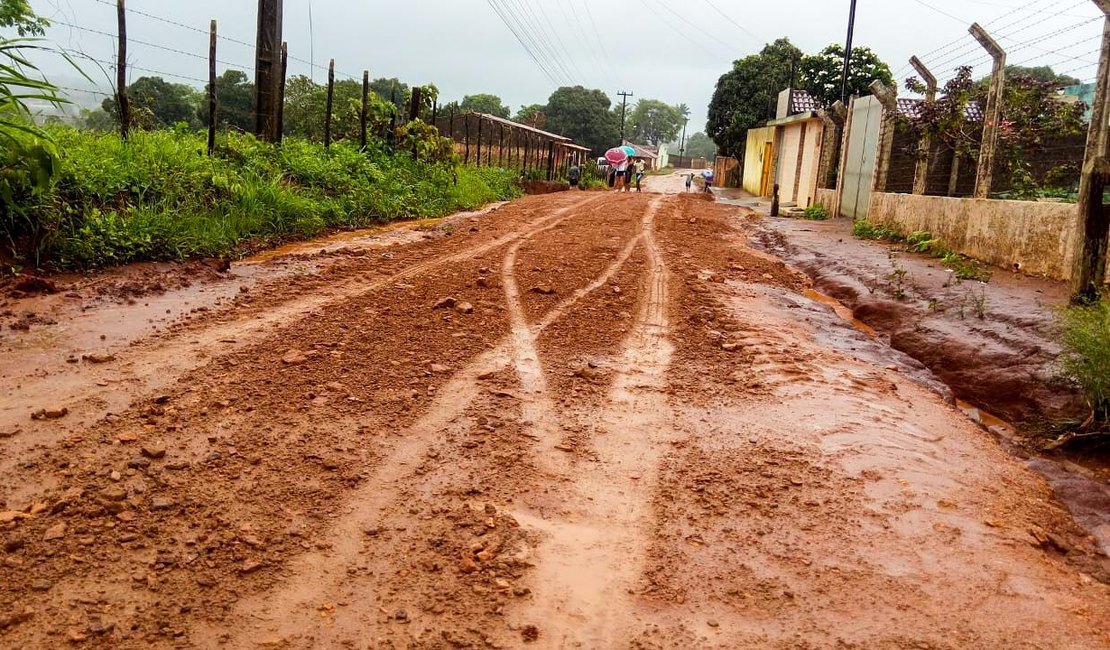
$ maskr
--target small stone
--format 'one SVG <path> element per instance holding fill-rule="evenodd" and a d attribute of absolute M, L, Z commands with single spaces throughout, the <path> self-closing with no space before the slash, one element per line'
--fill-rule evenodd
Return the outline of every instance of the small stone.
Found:
<path fill-rule="evenodd" d="M 261 569 L 263 565 L 260 561 L 254 560 L 246 560 L 240 567 L 239 572 L 245 575 L 253 573 Z"/>
<path fill-rule="evenodd" d="M 73 643 L 81 643 L 87 640 L 87 635 L 75 629 L 70 629 L 67 633 L 67 640 Z"/>
<path fill-rule="evenodd" d="M 45 531 L 43 539 L 45 541 L 51 541 L 63 538 L 66 533 L 66 526 L 65 522 L 59 522 Z"/>
<path fill-rule="evenodd" d="M 127 499 L 127 492 L 122 486 L 114 486 L 106 489 L 101 492 L 102 498 L 108 501 L 115 502 L 123 501 Z"/>
<path fill-rule="evenodd" d="M 22 432 L 20 429 L 10 429 L 4 430 L 0 429 L 0 439 L 5 439 L 14 437 Z"/>
<path fill-rule="evenodd" d="M 122 480 L 122 475 L 118 470 L 113 470 L 109 476 L 110 480 L 115 481 L 113 482 L 118 482 Z"/>
<path fill-rule="evenodd" d="M 433 305 L 433 309 L 437 310 L 444 309 L 448 309 L 455 308 L 458 302 L 455 298 L 451 297 L 445 297 L 440 299 Z"/>
<path fill-rule="evenodd" d="M 167 510 L 175 507 L 176 503 L 175 501 L 167 497 L 155 497 L 151 502 L 151 509 L 156 511 Z"/>
<path fill-rule="evenodd" d="M 163 405 L 167 403 L 171 400 L 171 396 L 167 394 L 159 394 L 152 399 L 153 403 L 159 405 Z"/>
<path fill-rule="evenodd" d="M 69 412 L 68 408 L 63 407 L 59 408 L 41 409 L 35 412 L 31 416 L 33 420 L 51 420 L 64 418 Z"/>
<path fill-rule="evenodd" d="M 377 526 L 369 526 L 363 529 L 364 534 L 370 537 L 375 537 L 379 535 L 384 532 L 382 528 Z"/>
<path fill-rule="evenodd" d="M 471 303 L 467 302 L 459 302 L 455 307 L 456 311 L 463 314 L 474 314 L 474 307 Z"/>
<path fill-rule="evenodd" d="M 557 292 L 555 289 L 549 286 L 543 285 L 533 287 L 530 291 L 537 294 L 544 295 L 553 295 Z"/>
<path fill-rule="evenodd" d="M 450 367 L 442 364 L 434 363 L 436 364 L 432 364 L 430 368 L 431 372 L 438 374 L 443 374 L 451 371 Z"/>
<path fill-rule="evenodd" d="M 45 592 L 50 590 L 53 585 L 50 581 L 46 580 L 36 580 L 31 583 L 31 590 L 38 592 Z"/>
<path fill-rule="evenodd" d="M 407 612 L 403 610 L 398 610 L 393 614 L 393 618 L 398 621 L 405 622 L 409 621 L 409 616 Z"/>
<path fill-rule="evenodd" d="M 150 467 L 151 463 L 150 459 L 142 456 L 138 456 L 129 460 L 127 466 L 132 469 L 145 469 Z"/>
<path fill-rule="evenodd" d="M 138 440 L 138 435 L 133 432 L 125 432 L 117 435 L 116 440 L 122 444 L 132 443 Z"/>
<path fill-rule="evenodd" d="M 489 285 L 489 280 L 483 277 L 476 280 L 476 285 L 481 288 L 487 288 Z"/>
<path fill-rule="evenodd" d="M 718 628 L 719 626 L 719 622 L 711 619 L 711 620 L 707 621 L 708 626 L 714 628 Z"/>
<path fill-rule="evenodd" d="M 141 454 L 146 457 L 152 459 L 163 459 L 166 455 L 166 448 L 159 444 L 146 444 L 141 447 Z"/>
<path fill-rule="evenodd" d="M 729 352 L 733 352 L 739 349 L 740 345 L 737 343 L 728 342 L 730 343 L 722 343 L 720 348 L 724 351 Z"/>
<path fill-rule="evenodd" d="M 282 360 L 283 364 L 290 366 L 294 366 L 304 364 L 308 359 L 304 352 L 294 349 L 289 350 L 283 355 Z"/>
<path fill-rule="evenodd" d="M 115 361 L 116 359 L 115 355 L 106 353 L 94 353 L 92 354 L 84 355 L 84 359 L 90 363 L 99 364 L 109 363 Z"/>
<path fill-rule="evenodd" d="M 534 625 L 527 625 L 521 628 L 521 636 L 523 641 L 527 643 L 532 643 L 538 640 L 540 636 L 540 630 Z"/>

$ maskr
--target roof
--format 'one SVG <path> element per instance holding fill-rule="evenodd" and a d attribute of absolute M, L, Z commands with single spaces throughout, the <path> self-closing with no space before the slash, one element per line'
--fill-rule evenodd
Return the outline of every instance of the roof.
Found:
<path fill-rule="evenodd" d="M 647 147 L 629 143 L 627 146 L 629 146 L 636 150 L 636 154 L 631 157 L 635 158 L 644 158 L 657 159 L 659 156 Z"/>
<path fill-rule="evenodd" d="M 898 111 L 908 118 L 914 118 L 919 116 L 919 109 L 924 100 L 907 98 L 897 98 Z M 966 118 L 970 121 L 975 122 L 982 122 L 984 119 L 984 114 L 982 108 L 978 102 L 969 102 L 965 109 Z"/>
<path fill-rule="evenodd" d="M 548 139 L 554 140 L 558 142 L 571 142 L 571 138 L 545 131 L 493 115 L 481 113 L 471 113 L 482 118 L 495 123 L 540 135 Z"/>
<path fill-rule="evenodd" d="M 791 95 L 791 103 L 789 109 L 789 114 L 794 115 L 804 113 L 815 113 L 823 108 L 817 100 L 804 90 L 794 89 Z"/>

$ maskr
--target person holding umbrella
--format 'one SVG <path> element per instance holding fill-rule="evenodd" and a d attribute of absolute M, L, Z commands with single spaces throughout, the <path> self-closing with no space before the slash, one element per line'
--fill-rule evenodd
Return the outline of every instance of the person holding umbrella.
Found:
<path fill-rule="evenodd" d="M 629 166 L 629 157 L 626 151 L 619 147 L 610 150 L 606 152 L 605 157 L 612 167 L 615 181 L 615 189 L 619 192 L 623 190 L 627 171 Z"/>
<path fill-rule="evenodd" d="M 714 171 L 707 169 L 701 174 L 704 180 L 706 193 L 711 193 L 711 189 L 713 184 L 714 178 Z"/>

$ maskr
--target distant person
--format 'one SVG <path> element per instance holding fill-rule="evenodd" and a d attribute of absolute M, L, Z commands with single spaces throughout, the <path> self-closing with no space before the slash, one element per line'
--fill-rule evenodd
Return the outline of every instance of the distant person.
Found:
<path fill-rule="evenodd" d="M 685 179 L 686 177 L 685 184 L 686 190 L 689 194 L 692 190 L 695 174 L 689 173 L 685 175 Z"/>
<path fill-rule="evenodd" d="M 711 193 L 711 189 L 713 185 L 714 177 L 712 170 L 708 170 L 703 172 L 703 176 L 705 184 L 705 193 Z"/>
<path fill-rule="evenodd" d="M 615 180 L 615 187 L 618 192 L 625 190 L 626 176 L 629 166 L 629 160 L 627 159 L 616 165 L 614 170 Z"/>
<path fill-rule="evenodd" d="M 571 189 L 580 188 L 580 181 L 581 171 L 578 165 L 572 165 L 568 172 L 568 178 Z"/>
<path fill-rule="evenodd" d="M 642 192 L 642 181 L 645 175 L 646 165 L 643 160 L 638 160 L 635 164 L 636 186 L 636 192 Z"/>
<path fill-rule="evenodd" d="M 624 173 L 624 192 L 632 192 L 632 187 L 634 172 L 634 168 L 635 162 L 630 158 L 626 165 Z"/>

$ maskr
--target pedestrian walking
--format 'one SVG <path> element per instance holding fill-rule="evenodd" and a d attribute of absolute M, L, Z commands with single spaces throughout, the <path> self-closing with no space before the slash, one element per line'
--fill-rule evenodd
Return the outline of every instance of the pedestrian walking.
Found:
<path fill-rule="evenodd" d="M 616 191 L 620 192 L 625 189 L 626 175 L 629 165 L 629 161 L 626 160 L 616 165 L 614 170 Z"/>
<path fill-rule="evenodd" d="M 568 178 L 571 189 L 579 188 L 580 186 L 581 168 L 577 165 L 572 165 L 568 171 Z"/>
<path fill-rule="evenodd" d="M 642 182 L 645 174 L 646 166 L 645 162 L 643 160 L 639 160 L 635 163 L 636 185 L 636 192 L 642 192 Z"/>
<path fill-rule="evenodd" d="M 630 159 L 627 164 L 625 170 L 625 176 L 624 183 L 625 181 L 624 191 L 631 192 L 632 188 L 634 173 L 634 167 L 635 163 Z"/>
<path fill-rule="evenodd" d="M 686 180 L 685 182 L 686 192 L 691 192 L 692 190 L 695 174 L 689 173 L 685 175 Z"/>

